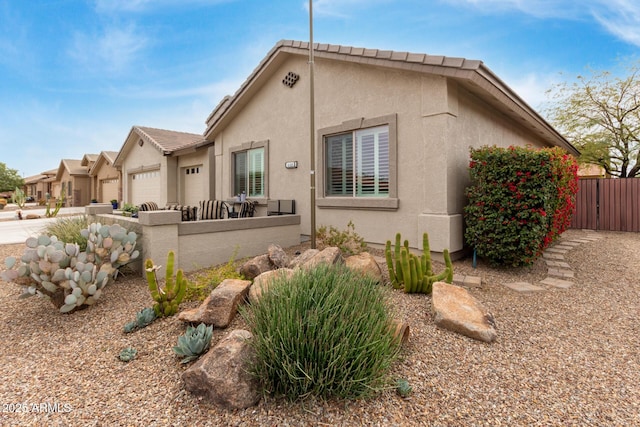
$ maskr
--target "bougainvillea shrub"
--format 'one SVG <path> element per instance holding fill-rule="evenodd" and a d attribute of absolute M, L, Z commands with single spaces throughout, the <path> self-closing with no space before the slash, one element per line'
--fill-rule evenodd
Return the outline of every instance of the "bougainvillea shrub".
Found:
<path fill-rule="evenodd" d="M 467 190 L 468 204 L 465 208 L 465 240 L 481 257 L 485 258 L 493 265 L 519 266 L 531 264 L 539 257 L 544 249 L 567 228 L 571 220 L 576 184 L 575 174 L 572 168 L 575 162 L 569 155 L 565 157 L 559 149 L 535 150 L 531 148 L 519 147 L 500 148 L 495 146 L 472 149 L 469 167 L 472 184 Z"/>

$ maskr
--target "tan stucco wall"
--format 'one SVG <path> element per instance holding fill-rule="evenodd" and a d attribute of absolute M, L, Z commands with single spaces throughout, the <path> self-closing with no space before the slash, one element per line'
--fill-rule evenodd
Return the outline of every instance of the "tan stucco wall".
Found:
<path fill-rule="evenodd" d="M 92 198 L 100 199 L 98 201 L 102 203 L 106 203 L 110 202 L 110 198 L 104 197 L 104 193 L 100 187 L 103 180 L 110 179 L 119 179 L 119 173 L 116 168 L 111 165 L 109 165 L 105 162 L 101 162 L 95 170 L 95 174 L 93 178 L 93 184 L 94 188 L 92 194 Z M 122 185 L 119 181 L 118 186 Z"/>
<path fill-rule="evenodd" d="M 160 170 L 160 200 L 154 200 L 160 206 L 164 206 L 167 202 L 176 200 L 176 193 L 175 186 L 167 186 L 168 178 L 171 174 L 167 169 L 168 163 L 176 163 L 175 159 L 168 162 L 168 157 L 163 156 L 161 152 L 150 143 L 145 142 L 142 146 L 138 145 L 137 137 L 122 162 L 122 176 L 121 181 L 123 198 L 125 203 L 132 203 L 131 187 L 133 174 L 145 171 Z M 175 170 L 173 173 L 173 180 L 175 183 Z"/>
<path fill-rule="evenodd" d="M 184 204 L 194 204 L 201 200 L 215 199 L 215 190 L 213 186 L 211 178 L 215 175 L 215 164 L 209 154 L 213 148 L 204 147 L 197 150 L 195 153 L 183 155 L 177 157 L 177 203 Z M 188 167 L 200 167 L 201 170 L 198 178 L 202 180 L 202 189 L 201 193 L 196 200 L 186 200 L 185 177 L 182 169 Z"/>
<path fill-rule="evenodd" d="M 317 60 L 315 71 L 315 129 L 339 125 L 345 121 L 361 118 L 369 119 L 392 114 L 397 114 L 397 148 L 398 208 L 389 210 L 317 208 L 316 225 L 333 225 L 343 230 L 351 219 L 358 233 L 368 242 L 382 244 L 399 232 L 415 247 L 421 245 L 423 232 L 429 232 L 432 250 L 441 251 L 446 247 L 455 252 L 463 249 L 462 210 L 465 202 L 463 189 L 468 183 L 469 148 L 485 145 L 522 145 L 533 142 L 523 129 L 513 124 L 455 83 L 441 77 L 403 71 L 388 70 L 342 62 Z M 308 65 L 305 58 L 298 57 L 288 60 L 274 72 L 260 90 L 250 96 L 251 100 L 219 134 L 214 135 L 216 147 L 216 190 L 228 198 L 231 194 L 231 162 L 229 151 L 232 147 L 252 141 L 269 140 L 269 169 L 268 198 L 296 199 L 297 212 L 302 216 L 301 231 L 310 234 L 309 137 L 309 94 Z M 301 76 L 293 89 L 283 85 L 282 79 L 290 70 Z M 321 142 L 320 137 L 316 142 L 317 176 L 322 177 Z M 284 168 L 285 161 L 298 161 L 298 169 L 288 170 Z M 318 198 L 322 187 L 319 181 L 316 186 Z"/>

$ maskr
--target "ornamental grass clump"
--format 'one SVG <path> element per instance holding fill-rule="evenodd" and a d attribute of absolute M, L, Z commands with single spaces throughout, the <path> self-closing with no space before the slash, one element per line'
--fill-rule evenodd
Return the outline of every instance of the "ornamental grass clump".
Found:
<path fill-rule="evenodd" d="M 392 316 L 387 301 L 388 288 L 378 286 L 370 279 L 341 266 L 322 265 L 314 269 L 297 271 L 290 279 L 276 279 L 258 301 L 240 310 L 253 336 L 251 343 L 257 356 L 249 369 L 261 382 L 266 392 L 285 396 L 292 400 L 309 396 L 352 398 L 366 397 L 384 388 L 393 386 L 387 372 L 399 353 L 400 343 L 393 335 Z"/>

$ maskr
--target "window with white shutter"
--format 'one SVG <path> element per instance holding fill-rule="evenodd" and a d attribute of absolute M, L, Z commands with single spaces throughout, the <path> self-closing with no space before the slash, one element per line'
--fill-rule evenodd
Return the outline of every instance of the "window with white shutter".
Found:
<path fill-rule="evenodd" d="M 323 190 L 319 196 L 318 207 L 385 209 L 398 209 L 397 193 L 396 140 L 397 119 L 396 114 L 369 119 L 356 119 L 342 123 L 344 124 L 318 130 L 322 137 L 322 157 L 323 167 L 319 168 L 320 178 L 319 182 L 323 184 Z"/>

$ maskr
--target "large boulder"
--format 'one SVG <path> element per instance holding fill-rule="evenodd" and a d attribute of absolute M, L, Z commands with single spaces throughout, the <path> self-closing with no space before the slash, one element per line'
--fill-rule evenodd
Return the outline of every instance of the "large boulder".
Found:
<path fill-rule="evenodd" d="M 240 269 L 240 272 L 246 279 L 251 280 L 253 279 L 262 273 L 274 269 L 274 265 L 271 261 L 269 254 L 263 254 L 252 258 L 254 259 L 249 260 L 242 265 Z"/>
<path fill-rule="evenodd" d="M 432 301 L 432 310 L 435 316 L 434 320 L 437 326 L 449 330 L 456 332 L 474 339 L 486 342 L 492 342 L 496 339 L 497 335 L 494 318 L 482 305 L 479 301 L 475 298 L 465 289 L 459 286 L 449 284 L 442 282 L 437 282 L 433 284 Z"/>
<path fill-rule="evenodd" d="M 306 269 L 310 269 L 322 264 L 334 265 L 340 263 L 344 263 L 344 259 L 341 252 L 339 248 L 335 247 L 327 247 L 312 257 L 301 265 L 301 267 Z"/>
<path fill-rule="evenodd" d="M 274 244 L 270 244 L 268 248 L 268 256 L 271 263 L 276 269 L 285 268 L 289 267 L 289 258 L 286 253 L 281 246 Z"/>
<path fill-rule="evenodd" d="M 295 271 L 293 269 L 283 268 L 282 269 L 272 270 L 261 274 L 255 278 L 249 290 L 248 299 L 250 303 L 253 303 L 259 299 L 262 294 L 268 290 L 270 283 L 277 279 L 284 277 L 288 279 L 292 277 Z"/>
<path fill-rule="evenodd" d="M 252 337 L 251 332 L 244 330 L 235 330 L 231 332 L 182 374 L 186 389 L 194 394 L 204 396 L 217 406 L 230 410 L 247 408 L 255 405 L 259 402 L 261 395 L 257 379 L 247 372 L 248 365 L 256 358 L 248 342 Z"/>
<path fill-rule="evenodd" d="M 362 252 L 362 253 L 350 256 L 345 261 L 345 265 L 352 270 L 367 276 L 379 283 L 382 282 L 383 278 L 382 271 L 379 266 L 373 255 L 367 252 Z"/>
<path fill-rule="evenodd" d="M 178 317 L 181 321 L 192 323 L 203 323 L 220 328 L 226 328 L 231 322 L 236 315 L 238 306 L 243 303 L 248 294 L 251 285 L 251 281 L 238 279 L 226 279 L 218 285 L 198 308 L 181 312 Z"/>
<path fill-rule="evenodd" d="M 302 253 L 291 260 L 289 267 L 292 268 L 300 267 L 306 263 L 320 252 L 318 249 L 307 249 Z"/>

